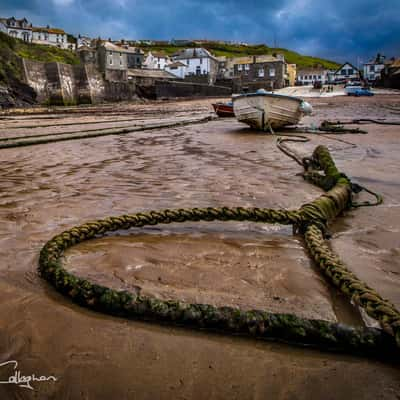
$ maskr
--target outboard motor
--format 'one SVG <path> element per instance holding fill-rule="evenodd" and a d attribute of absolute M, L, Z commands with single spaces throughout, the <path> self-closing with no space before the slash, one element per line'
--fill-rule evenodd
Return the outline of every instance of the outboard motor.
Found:
<path fill-rule="evenodd" d="M 300 107 L 300 111 L 305 115 L 311 115 L 313 110 L 313 109 L 310 103 L 306 102 L 307 101 L 302 101 L 302 102 L 299 107 Z"/>

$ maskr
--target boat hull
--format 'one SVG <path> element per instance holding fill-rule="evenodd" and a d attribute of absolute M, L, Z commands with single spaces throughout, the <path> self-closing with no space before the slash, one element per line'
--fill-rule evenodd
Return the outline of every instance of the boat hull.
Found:
<path fill-rule="evenodd" d="M 220 117 L 234 117 L 235 115 L 233 110 L 233 106 L 228 104 L 220 103 L 214 103 L 213 106 L 215 113 Z"/>
<path fill-rule="evenodd" d="M 270 93 L 266 94 L 254 94 L 238 96 L 233 99 L 233 106 L 235 115 L 238 121 L 245 123 L 253 128 L 266 131 L 271 129 L 277 129 L 289 125 L 294 125 L 298 123 L 303 115 L 302 106 L 302 100 L 294 97 L 279 95 Z"/>

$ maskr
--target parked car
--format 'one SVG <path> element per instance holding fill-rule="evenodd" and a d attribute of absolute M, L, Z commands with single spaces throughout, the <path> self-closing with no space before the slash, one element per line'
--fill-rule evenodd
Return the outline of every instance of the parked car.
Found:
<path fill-rule="evenodd" d="M 355 86 L 347 86 L 345 89 L 345 93 L 349 96 L 357 96 L 355 97 L 364 96 L 372 96 L 374 95 L 372 91 L 368 88 L 367 87 Z"/>

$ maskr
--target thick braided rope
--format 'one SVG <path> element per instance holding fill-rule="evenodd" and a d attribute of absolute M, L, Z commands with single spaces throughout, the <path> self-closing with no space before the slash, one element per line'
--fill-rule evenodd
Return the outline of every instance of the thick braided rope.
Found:
<path fill-rule="evenodd" d="M 259 310 L 244 311 L 230 307 L 217 307 L 207 304 L 191 304 L 178 301 L 166 301 L 122 291 L 118 291 L 94 284 L 87 280 L 79 278 L 68 272 L 61 265 L 60 258 L 66 249 L 75 244 L 112 231 L 162 223 L 193 221 L 233 220 L 289 224 L 300 223 L 299 213 L 265 209 L 221 208 L 207 208 L 203 209 L 170 210 L 113 217 L 88 223 L 64 232 L 50 240 L 41 251 L 39 263 L 41 274 L 61 292 L 72 298 L 75 302 L 98 311 L 129 318 L 138 318 L 178 324 L 196 328 L 215 330 L 253 336 L 259 338 L 280 340 L 334 350 L 374 356 L 392 356 L 395 345 L 392 337 L 377 329 L 361 328 L 353 328 L 325 321 L 304 319 L 288 314 L 275 314 Z"/>
<path fill-rule="evenodd" d="M 329 249 L 324 240 L 323 233 L 327 224 L 348 207 L 350 200 L 350 181 L 338 171 L 326 147 L 318 146 L 313 155 L 313 165 L 322 168 L 329 179 L 333 179 L 336 183 L 332 189 L 312 202 L 304 205 L 298 210 L 293 211 L 258 208 L 201 208 L 154 211 L 108 218 L 87 223 L 64 232 L 50 240 L 41 250 L 39 262 L 40 274 L 62 292 L 80 304 L 100 311 L 130 318 L 141 318 L 244 334 L 265 338 L 270 338 L 337 350 L 376 355 L 392 355 L 397 353 L 394 336 L 400 348 L 399 331 L 400 313 L 390 304 L 352 274 Z M 246 221 L 292 225 L 304 233 L 307 245 L 314 259 L 331 281 L 353 300 L 365 308 L 368 314 L 379 321 L 388 333 L 370 328 L 353 328 L 325 321 L 302 319 L 296 316 L 287 314 L 274 314 L 259 310 L 245 311 L 228 307 L 216 307 L 205 304 L 190 304 L 178 301 L 165 301 L 121 291 L 113 290 L 74 276 L 62 267 L 61 258 L 67 248 L 81 242 L 116 230 L 177 222 L 216 221 Z"/>
<path fill-rule="evenodd" d="M 395 336 L 398 345 L 400 348 L 400 313 L 396 310 L 395 306 L 388 301 L 384 299 L 374 290 L 369 287 L 346 268 L 337 255 L 333 253 L 324 240 L 322 232 L 317 226 L 311 224 L 307 228 L 305 235 L 305 240 L 308 248 L 316 263 L 328 278 L 330 282 L 348 296 L 354 302 L 364 308 L 368 315 L 380 322 L 381 326 L 389 333 Z"/>

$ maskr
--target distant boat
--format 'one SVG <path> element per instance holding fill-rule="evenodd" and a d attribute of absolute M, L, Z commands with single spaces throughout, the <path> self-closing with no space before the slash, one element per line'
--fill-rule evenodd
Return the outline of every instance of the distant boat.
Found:
<path fill-rule="evenodd" d="M 227 102 L 229 103 L 216 103 L 212 104 L 215 112 L 219 117 L 234 117 L 235 115 L 233 109 L 233 103 L 231 102 Z"/>
<path fill-rule="evenodd" d="M 289 125 L 296 125 L 304 115 L 311 114 L 312 110 L 312 106 L 308 103 L 299 98 L 292 96 L 277 94 L 260 89 L 255 93 L 249 93 L 233 97 L 233 107 L 236 118 L 241 122 L 248 124 L 251 127 L 260 130 L 273 132 L 273 130 Z"/>

